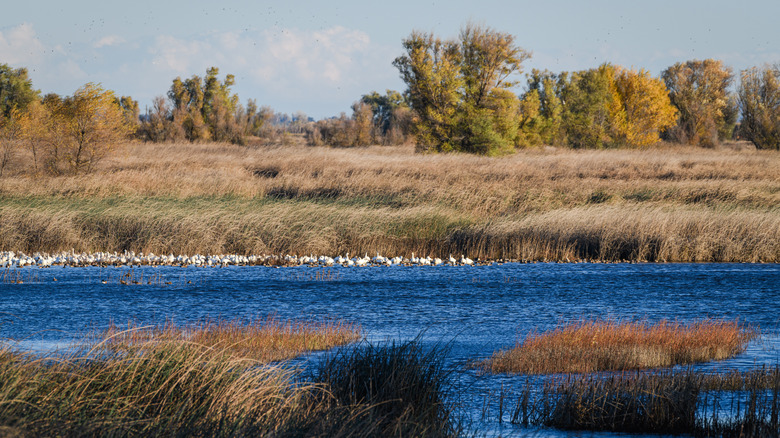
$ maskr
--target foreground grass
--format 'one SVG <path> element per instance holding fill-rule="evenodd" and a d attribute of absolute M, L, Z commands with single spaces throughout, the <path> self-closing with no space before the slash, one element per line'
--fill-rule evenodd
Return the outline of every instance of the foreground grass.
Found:
<path fill-rule="evenodd" d="M 442 370 L 441 352 L 425 353 L 417 342 L 382 347 L 360 344 L 346 349 L 324 362 L 311 379 L 302 379 L 290 368 L 268 366 L 257 360 L 243 357 L 233 343 L 238 324 L 230 323 L 221 327 L 207 326 L 220 339 L 207 338 L 204 343 L 195 342 L 197 330 L 173 336 L 173 327 L 126 336 L 122 333 L 109 333 L 88 349 L 60 356 L 43 358 L 14 351 L 7 348 L 0 349 L 0 433 L 21 436 L 89 436 L 96 435 L 129 436 L 456 436 L 460 430 L 451 416 L 452 408 L 444 397 L 448 377 Z M 253 337 L 256 331 L 251 328 L 238 338 Z"/>
<path fill-rule="evenodd" d="M 748 342 L 757 336 L 755 331 L 741 326 L 735 321 L 705 320 L 688 324 L 664 321 L 653 324 L 645 323 L 591 320 L 561 325 L 549 332 L 533 333 L 512 349 L 494 353 L 492 357 L 482 362 L 479 366 L 493 373 L 547 374 L 552 373 L 584 373 L 609 370 L 628 370 L 667 367 L 675 365 L 726 359 L 742 352 Z"/>
<path fill-rule="evenodd" d="M 780 155 L 774 152 L 729 149 L 711 150 L 671 146 L 642 150 L 581 151 L 552 149 L 527 150 L 510 157 L 492 158 L 453 154 L 420 155 L 400 146 L 341 149 L 292 147 L 256 149 L 220 144 L 129 144 L 120 156 L 102 163 L 94 173 L 82 176 L 36 177 L 10 172 L 0 180 L 0 249 L 29 252 L 62 250 L 173 253 L 237 253 L 356 254 L 380 252 L 387 255 L 428 254 L 442 256 L 464 253 L 474 258 L 537 260 L 757 261 L 780 262 Z"/>

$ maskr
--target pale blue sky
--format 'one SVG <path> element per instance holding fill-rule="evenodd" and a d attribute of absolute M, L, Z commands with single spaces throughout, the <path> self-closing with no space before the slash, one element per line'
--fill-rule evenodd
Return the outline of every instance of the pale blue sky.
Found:
<path fill-rule="evenodd" d="M 0 6 L 0 63 L 28 67 L 36 89 L 68 95 L 87 82 L 98 82 L 122 95 L 132 95 L 145 107 L 155 95 L 164 95 L 175 76 L 203 75 L 210 65 L 237 76 L 235 90 L 244 102 L 250 97 L 281 112 L 303 111 L 317 119 L 349 111 L 351 103 L 370 90 L 405 89 L 391 60 L 402 53 L 401 42 L 412 30 L 431 31 L 442 37 L 455 37 L 463 24 L 470 21 L 513 34 L 518 44 L 534 54 L 524 69 L 545 68 L 556 72 L 592 68 L 604 62 L 646 69 L 655 75 L 674 63 L 692 59 L 717 58 L 738 71 L 755 65 L 780 63 L 780 0 L 714 1 L 658 0 L 649 2 L 600 0 L 592 1 L 405 1 L 219 1 L 42 1 L 28 0 Z"/>

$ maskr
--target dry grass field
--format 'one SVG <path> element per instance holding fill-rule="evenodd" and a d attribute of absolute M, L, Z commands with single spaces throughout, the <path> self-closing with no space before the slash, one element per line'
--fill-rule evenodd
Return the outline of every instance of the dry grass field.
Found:
<path fill-rule="evenodd" d="M 412 147 L 376 147 L 341 149 L 301 146 L 250 148 L 225 144 L 171 144 L 129 143 L 90 174 L 75 176 L 31 176 L 17 165 L 0 178 L 0 249 L 26 252 L 67 250 L 172 253 L 362 254 L 407 255 L 467 255 L 473 258 L 532 260 L 588 260 L 780 262 L 780 153 L 735 147 L 706 149 L 667 145 L 639 150 L 578 150 L 546 148 L 524 150 L 512 156 L 495 158 L 456 154 L 414 154 Z"/>

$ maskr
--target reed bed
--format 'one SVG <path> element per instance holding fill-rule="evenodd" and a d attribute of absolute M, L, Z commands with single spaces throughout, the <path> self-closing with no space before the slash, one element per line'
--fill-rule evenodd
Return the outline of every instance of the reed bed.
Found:
<path fill-rule="evenodd" d="M 654 324 L 643 322 L 623 322 L 611 320 L 587 320 L 563 324 L 548 332 L 532 333 L 511 349 L 494 353 L 492 357 L 482 362 L 478 366 L 490 372 L 499 373 L 547 374 L 554 373 L 587 373 L 599 371 L 619 371 L 662 367 L 725 359 L 741 353 L 748 342 L 757 336 L 757 332 L 750 328 L 741 326 L 737 321 L 707 320 L 686 324 L 663 320 Z"/>
<path fill-rule="evenodd" d="M 236 358 L 247 359 L 265 363 L 290 359 L 312 351 L 328 350 L 334 347 L 359 341 L 362 336 L 362 328 L 356 324 L 335 320 L 322 322 L 308 321 L 283 321 L 273 317 L 268 317 L 249 321 L 233 320 L 207 320 L 180 326 L 171 320 L 160 326 L 140 327 L 132 323 L 123 328 L 113 325 L 103 331 L 88 336 L 103 342 L 102 348 L 109 348 L 116 351 L 144 348 L 150 343 L 186 343 L 206 349 L 223 351 Z"/>
<path fill-rule="evenodd" d="M 429 411 L 442 411 L 437 404 L 421 406 L 410 398 L 418 390 L 417 383 L 428 384 L 429 397 L 424 400 L 449 406 L 445 398 L 430 392 L 444 389 L 446 382 L 431 379 L 445 379 L 440 359 L 425 354 L 417 344 L 401 344 L 382 349 L 368 362 L 334 360 L 328 362 L 327 373 L 305 378 L 299 370 L 286 366 L 269 366 L 232 349 L 233 333 L 216 342 L 210 339 L 201 344 L 184 335 L 166 335 L 175 329 L 170 326 L 155 333 L 136 329 L 126 333 L 105 333 L 112 336 L 101 340 L 90 339 L 87 347 L 48 357 L 25 354 L 0 345 L 0 432 L 5 436 L 297 436 L 456 436 L 459 430 L 453 417 L 429 415 Z M 382 387 L 399 384 L 406 392 L 376 393 L 371 398 L 345 399 L 346 384 L 359 388 L 373 388 L 379 381 L 366 381 L 378 363 L 392 363 L 387 376 L 401 376 L 414 384 L 402 385 L 398 380 L 384 380 Z M 344 374 L 342 366 L 359 376 L 347 382 L 318 377 Z M 357 346 L 336 357 L 358 357 L 364 346 Z M 122 339 L 124 348 L 117 348 L 117 339 Z M 227 333 L 239 328 L 234 324 Z"/>
<path fill-rule="evenodd" d="M 508 421 L 519 426 L 542 425 L 561 429 L 664 434 L 715 437 L 775 437 L 780 435 L 780 369 L 776 366 L 721 374 L 706 373 L 690 369 L 673 371 L 668 370 L 655 373 L 632 372 L 617 374 L 570 375 L 524 386 L 514 405 L 509 407 Z"/>
<path fill-rule="evenodd" d="M 780 262 L 780 155 L 774 152 L 723 148 L 715 150 L 666 145 L 643 150 L 581 151 L 549 148 L 524 150 L 510 157 L 492 158 L 456 154 L 420 155 L 408 147 L 375 147 L 344 149 L 296 147 L 252 148 L 220 144 L 131 144 L 111 160 L 104 161 L 92 174 L 76 176 L 30 176 L 21 169 L 0 179 L 0 249 L 30 252 L 67 250 L 172 253 L 306 253 L 331 254 L 379 252 L 389 255 L 466 253 L 473 258 L 533 260 L 761 261 Z"/>

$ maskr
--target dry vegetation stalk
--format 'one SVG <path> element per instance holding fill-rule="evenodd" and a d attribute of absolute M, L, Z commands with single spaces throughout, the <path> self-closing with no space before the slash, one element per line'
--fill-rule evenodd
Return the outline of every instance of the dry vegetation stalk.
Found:
<path fill-rule="evenodd" d="M 506 372 L 532 374 L 565 373 L 584 373 L 609 370 L 627 370 L 666 367 L 675 365 L 726 359 L 742 352 L 748 342 L 758 336 L 755 330 L 741 326 L 738 321 L 706 320 L 686 324 L 664 320 L 657 323 L 587 320 L 560 325 L 549 332 L 531 333 L 514 348 L 494 353 L 492 357 L 481 363 L 485 370 L 496 373 Z"/>
<path fill-rule="evenodd" d="M 527 149 L 509 157 L 494 158 L 456 154 L 414 154 L 412 147 L 377 147 L 342 149 L 310 147 L 250 148 L 216 143 L 130 144 L 114 159 L 102 161 L 91 174 L 76 176 L 30 176 L 6 172 L 0 181 L 0 249 L 29 252 L 65 250 L 88 251 L 134 251 L 161 253 L 375 254 L 444 256 L 463 253 L 475 258 L 538 260 L 607 260 L 765 262 L 780 262 L 780 156 L 775 152 L 734 148 L 706 149 L 665 145 L 639 150 L 611 150 Z"/>

